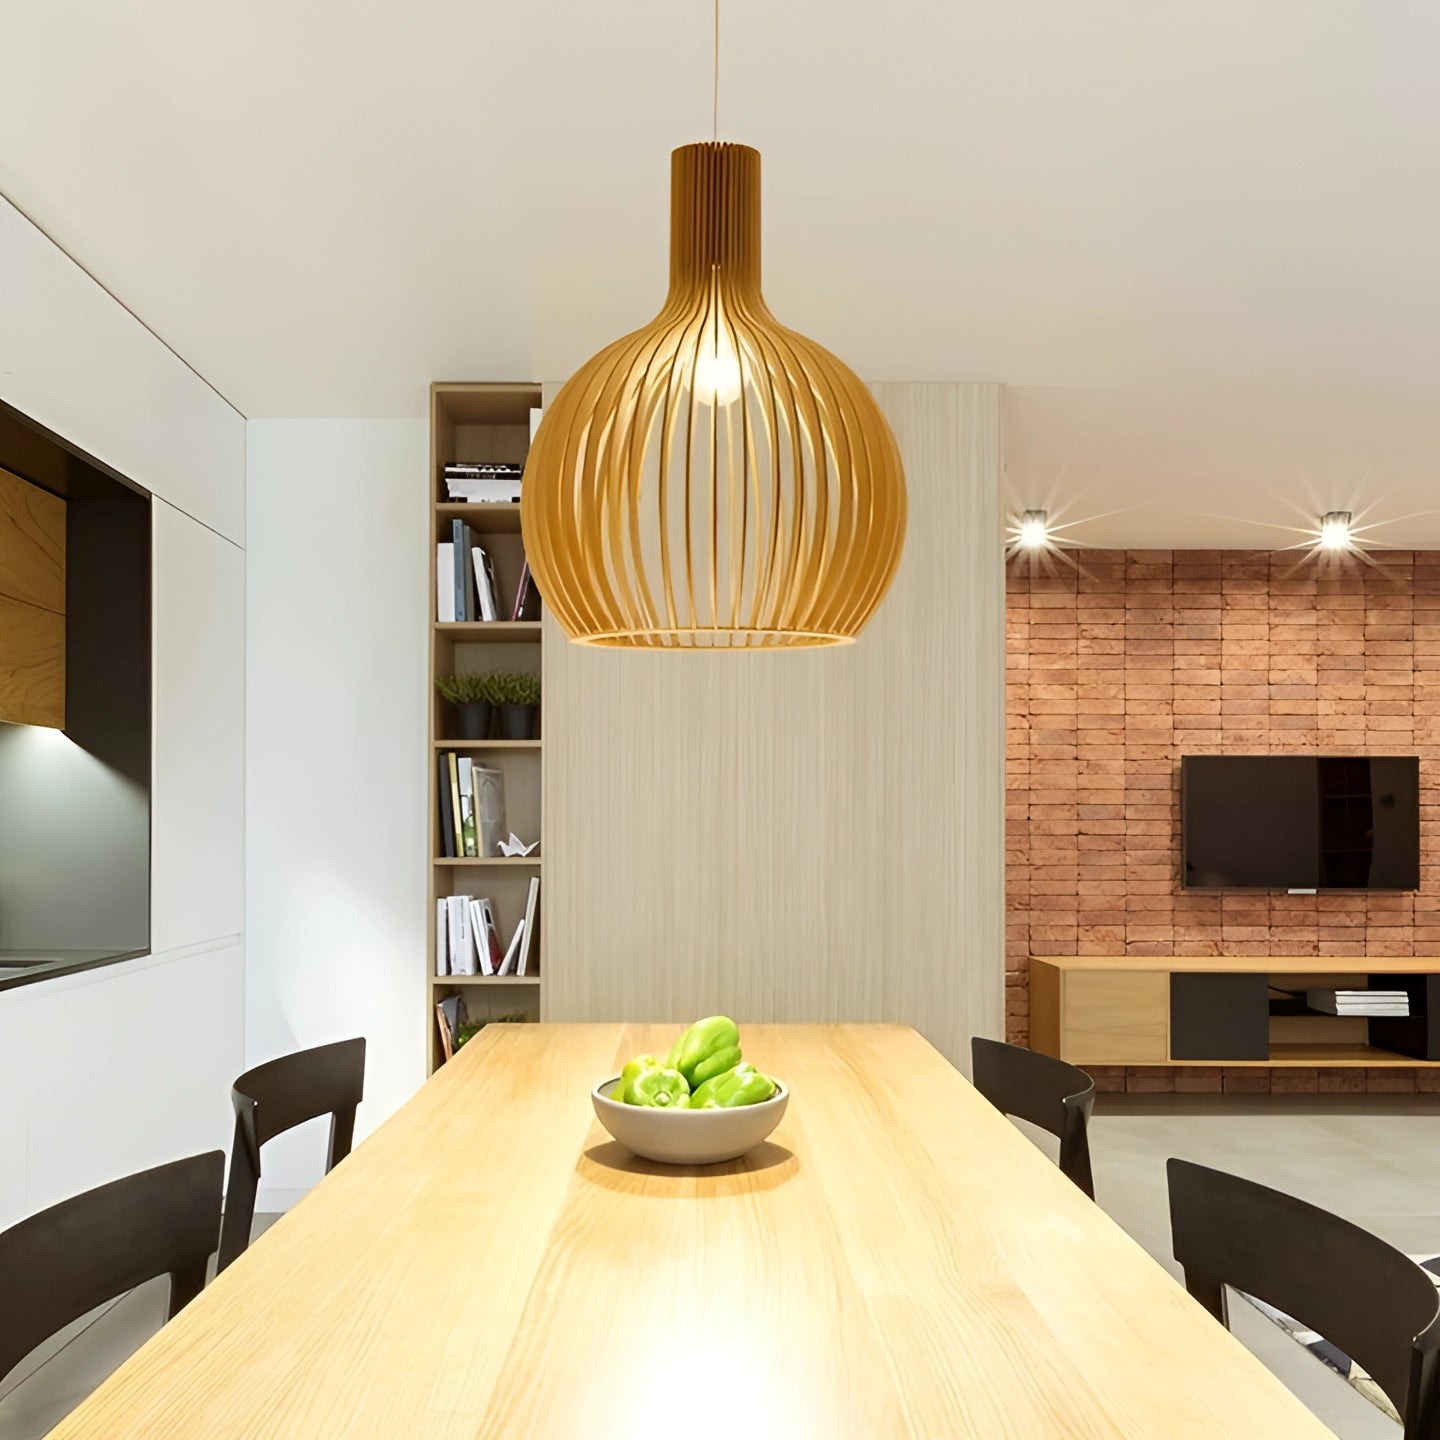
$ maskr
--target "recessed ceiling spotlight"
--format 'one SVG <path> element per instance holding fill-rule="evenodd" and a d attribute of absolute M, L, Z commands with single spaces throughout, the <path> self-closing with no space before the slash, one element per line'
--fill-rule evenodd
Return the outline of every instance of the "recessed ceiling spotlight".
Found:
<path fill-rule="evenodd" d="M 1018 531 L 1018 543 L 1021 548 L 1031 550 L 1045 548 L 1049 543 L 1048 511 L 1043 510 L 1025 510 Z"/>
<path fill-rule="evenodd" d="M 1353 548 L 1352 513 L 1347 511 L 1332 511 L 1324 514 L 1321 519 L 1319 545 L 1321 549 L 1332 552 L 1346 551 Z"/>

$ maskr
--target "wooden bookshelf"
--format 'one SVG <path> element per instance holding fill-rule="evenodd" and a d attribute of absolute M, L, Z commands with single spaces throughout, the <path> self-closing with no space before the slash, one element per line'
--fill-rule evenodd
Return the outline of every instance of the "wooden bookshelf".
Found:
<path fill-rule="evenodd" d="M 541 857 L 443 857 L 436 757 L 445 750 L 455 750 L 504 773 L 507 827 L 528 842 L 540 837 L 543 740 L 460 739 L 456 714 L 433 688 L 438 675 L 496 670 L 540 674 L 542 625 L 540 621 L 440 622 L 436 615 L 436 544 L 449 539 L 454 520 L 464 521 L 492 561 L 504 614 L 518 586 L 524 561 L 518 504 L 451 502 L 444 486 L 444 466 L 454 461 L 523 463 L 528 451 L 531 409 L 541 406 L 540 385 L 440 383 L 431 386 L 430 507 L 430 582 L 429 747 L 426 766 L 429 795 L 427 928 L 426 1047 L 430 1072 L 442 1061 L 435 1005 L 447 995 L 460 994 L 469 1021 L 520 1013 L 539 1020 L 543 967 L 541 951 L 531 948 L 530 973 L 523 977 L 435 976 L 436 901 L 460 893 L 491 900 L 503 945 L 523 916 L 530 880 L 541 873 Z M 537 935 L 543 950 L 543 925 Z"/>

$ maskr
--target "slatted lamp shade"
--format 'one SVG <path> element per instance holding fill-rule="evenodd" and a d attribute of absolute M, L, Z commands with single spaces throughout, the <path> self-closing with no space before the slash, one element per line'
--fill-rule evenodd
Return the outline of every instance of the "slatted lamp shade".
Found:
<path fill-rule="evenodd" d="M 527 556 L 544 601 L 573 641 L 617 647 L 747 649 L 828 645 L 853 640 L 884 596 L 898 565 L 905 532 L 906 498 L 902 464 L 894 437 L 867 387 L 832 353 L 774 320 L 760 290 L 760 154 L 747 146 L 703 142 L 673 151 L 670 291 L 662 311 L 649 325 L 613 343 L 582 366 L 547 407 L 527 462 L 520 509 Z"/>

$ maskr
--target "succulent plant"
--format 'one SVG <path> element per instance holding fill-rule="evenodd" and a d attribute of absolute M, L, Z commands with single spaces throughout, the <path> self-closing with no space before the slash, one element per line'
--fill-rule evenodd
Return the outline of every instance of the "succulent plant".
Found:
<path fill-rule="evenodd" d="M 492 692 L 488 697 L 495 705 L 537 705 L 540 700 L 540 681 L 537 675 L 522 673 L 500 674 L 491 675 Z"/>
<path fill-rule="evenodd" d="M 455 704 L 496 703 L 492 692 L 494 676 L 490 674 L 459 674 L 436 677 L 436 688 L 443 698 Z"/>

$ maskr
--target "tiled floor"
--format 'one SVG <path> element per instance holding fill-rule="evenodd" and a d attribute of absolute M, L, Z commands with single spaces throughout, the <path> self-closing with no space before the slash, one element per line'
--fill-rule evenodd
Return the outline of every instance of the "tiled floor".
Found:
<path fill-rule="evenodd" d="M 1173 1154 L 1235 1171 L 1320 1204 L 1360 1223 L 1406 1251 L 1440 1251 L 1440 1097 L 1375 1097 L 1318 1101 L 1313 1097 L 1116 1097 L 1105 1097 L 1092 1129 L 1098 1201 L 1145 1247 L 1171 1269 L 1164 1163 Z M 0 1436 L 5 1440 L 37 1440 L 161 1323 L 166 1292 L 159 1281 L 98 1312 L 35 1354 L 0 1390 Z M 1248 1306 L 1231 1307 L 1236 1334 L 1344 1440 L 1398 1440 L 1398 1428 Z M 257 1234 L 277 1217 L 257 1217 Z"/>
<path fill-rule="evenodd" d="M 1092 1129 L 1097 1199 L 1132 1236 L 1178 1275 L 1170 1250 L 1164 1163 L 1172 1155 L 1223 1168 L 1296 1195 L 1353 1220 L 1408 1253 L 1440 1252 L 1440 1097 L 1258 1097 L 1106 1096 Z M 1399 1428 L 1245 1303 L 1234 1303 L 1230 1312 L 1235 1333 L 1343 1440 L 1399 1440 Z"/>

